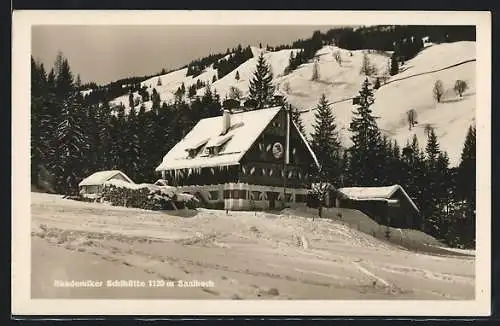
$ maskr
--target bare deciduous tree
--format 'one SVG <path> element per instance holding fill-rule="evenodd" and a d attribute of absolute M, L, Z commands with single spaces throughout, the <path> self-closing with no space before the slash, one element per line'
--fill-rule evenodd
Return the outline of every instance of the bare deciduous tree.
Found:
<path fill-rule="evenodd" d="M 311 79 L 312 81 L 316 81 L 319 80 L 319 60 L 315 58 L 313 66 L 313 71 Z"/>
<path fill-rule="evenodd" d="M 238 88 L 234 86 L 231 86 L 229 90 L 229 95 L 228 95 L 230 99 L 241 100 L 241 99 L 243 95 L 242 91 Z"/>
<path fill-rule="evenodd" d="M 329 193 L 333 188 L 333 186 L 329 183 L 324 181 L 320 181 L 315 183 L 314 183 L 311 188 L 312 192 L 318 201 L 318 215 L 321 219 L 322 215 L 322 209 L 327 197 Z M 313 220 L 314 222 L 314 218 L 313 216 Z"/>
<path fill-rule="evenodd" d="M 340 66 L 342 66 L 342 58 L 340 52 L 341 51 L 335 51 L 333 54 L 334 58 L 339 65 Z"/>
<path fill-rule="evenodd" d="M 367 76 L 371 76 L 377 73 L 377 70 L 375 66 L 371 63 L 367 54 L 365 53 L 363 57 L 362 65 L 360 71 L 361 74 Z"/>
<path fill-rule="evenodd" d="M 290 84 L 288 81 L 284 83 L 283 86 L 283 91 L 287 93 L 289 93 L 291 89 Z"/>
<path fill-rule="evenodd" d="M 465 81 L 461 80 L 456 80 L 454 87 L 454 89 L 457 95 L 458 95 L 461 97 L 462 97 L 464 92 L 467 90 L 468 86 L 468 85 Z"/>
<path fill-rule="evenodd" d="M 444 93 L 444 86 L 442 81 L 441 80 L 437 80 L 434 85 L 433 88 L 433 95 L 437 102 L 440 103 L 443 95 Z"/>
<path fill-rule="evenodd" d="M 427 123 L 428 124 L 425 124 L 424 128 L 424 132 L 425 132 L 428 137 L 431 132 L 432 132 L 433 128 L 431 124 Z"/>
<path fill-rule="evenodd" d="M 417 122 L 416 120 L 417 118 L 417 114 L 415 110 L 413 109 L 409 109 L 411 110 L 407 111 L 407 119 L 409 126 L 409 130 L 411 130 L 413 126 L 414 127 Z"/>

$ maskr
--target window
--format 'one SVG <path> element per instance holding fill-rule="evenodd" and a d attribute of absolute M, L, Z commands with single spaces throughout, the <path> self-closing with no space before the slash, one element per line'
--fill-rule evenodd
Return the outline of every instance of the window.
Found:
<path fill-rule="evenodd" d="M 251 199 L 254 200 L 260 200 L 260 192 L 258 191 L 253 191 L 249 194 L 251 195 Z"/>
<path fill-rule="evenodd" d="M 218 200 L 219 198 L 218 199 L 219 195 L 219 192 L 217 191 L 211 191 L 209 192 L 210 196 L 210 199 L 213 200 Z"/>
<path fill-rule="evenodd" d="M 212 146 L 211 147 L 207 147 L 206 152 L 208 153 L 206 154 L 212 155 L 216 155 L 218 152 L 218 147 Z"/>
<path fill-rule="evenodd" d="M 295 202 L 298 203 L 302 203 L 306 202 L 306 196 L 302 194 L 296 194 L 295 197 Z"/>
<path fill-rule="evenodd" d="M 227 199 L 246 199 L 247 197 L 247 190 L 244 190 L 235 189 L 231 190 L 224 190 L 224 198 Z"/>

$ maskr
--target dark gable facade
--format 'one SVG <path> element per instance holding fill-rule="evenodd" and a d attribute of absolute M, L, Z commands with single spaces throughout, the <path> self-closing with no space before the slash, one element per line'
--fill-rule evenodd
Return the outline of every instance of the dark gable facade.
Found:
<path fill-rule="evenodd" d="M 240 162 L 239 175 L 239 181 L 259 185 L 282 187 L 286 182 L 286 186 L 292 188 L 310 188 L 310 173 L 311 166 L 314 166 L 314 160 L 300 136 L 298 130 L 291 123 L 290 134 L 289 163 L 285 167 L 286 144 L 286 113 L 281 110 L 266 128 Z"/>

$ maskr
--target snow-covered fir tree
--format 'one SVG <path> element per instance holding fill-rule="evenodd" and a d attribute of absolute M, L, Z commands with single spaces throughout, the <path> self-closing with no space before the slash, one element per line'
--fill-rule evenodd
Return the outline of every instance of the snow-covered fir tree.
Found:
<path fill-rule="evenodd" d="M 338 187 L 341 173 L 340 168 L 341 151 L 335 119 L 330 106 L 324 93 L 320 99 L 318 104 L 316 107 L 315 118 L 313 126 L 314 130 L 311 136 L 311 146 L 316 155 L 321 166 L 322 176 L 327 179 L 323 181 L 326 181 Z"/>
<path fill-rule="evenodd" d="M 300 111 L 296 107 L 292 106 L 290 106 L 291 112 L 291 118 L 294 123 L 295 123 L 299 130 L 302 134 L 307 139 L 306 131 L 305 130 L 304 123 L 303 123 Z"/>
<path fill-rule="evenodd" d="M 55 131 L 57 145 L 53 147 L 54 154 L 51 169 L 56 174 L 56 188 L 58 192 L 68 195 L 74 195 L 78 193 L 78 184 L 83 177 L 83 171 L 85 170 L 86 156 L 89 146 L 88 140 L 84 132 L 81 127 L 81 114 L 78 113 L 82 106 L 78 101 L 78 95 L 74 94 L 62 103 L 61 120 Z"/>
<path fill-rule="evenodd" d="M 399 64 L 396 58 L 396 56 L 394 53 L 391 57 L 390 66 L 390 74 L 391 76 L 395 75 L 399 73 Z"/>
<path fill-rule="evenodd" d="M 381 135 L 376 122 L 376 118 L 372 113 L 370 106 L 374 103 L 373 93 L 368 78 L 363 83 L 362 88 L 359 93 L 359 105 L 353 113 L 353 118 L 350 124 L 350 130 L 352 133 L 351 139 L 353 144 L 350 150 L 351 157 L 350 160 L 350 168 L 357 172 L 352 174 L 354 185 L 361 186 L 381 186 L 380 173 L 382 162 L 380 159 L 380 153 Z"/>
<path fill-rule="evenodd" d="M 257 109 L 261 109 L 270 104 L 274 93 L 274 87 L 272 83 L 273 79 L 273 76 L 271 71 L 263 56 L 262 52 L 258 58 L 256 69 L 253 77 L 250 81 L 249 92 L 249 98 L 255 100 L 257 103 Z"/>
<path fill-rule="evenodd" d="M 134 180 L 138 180 L 139 174 L 139 170 L 142 158 L 140 138 L 139 133 L 143 131 L 139 128 L 137 116 L 135 108 L 131 108 L 129 112 L 127 117 L 126 128 L 124 134 L 125 139 L 123 152 L 126 164 L 122 168 L 125 172 L 128 175 Z"/>

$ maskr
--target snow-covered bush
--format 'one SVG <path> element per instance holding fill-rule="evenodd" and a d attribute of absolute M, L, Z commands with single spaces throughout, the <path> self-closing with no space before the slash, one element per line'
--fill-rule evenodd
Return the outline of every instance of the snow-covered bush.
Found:
<path fill-rule="evenodd" d="M 102 195 L 102 200 L 109 203 L 114 206 L 121 206 L 138 208 L 152 210 L 169 210 L 183 208 L 196 209 L 198 201 L 194 196 L 177 192 L 175 187 L 165 186 L 161 186 L 150 184 L 133 184 L 118 180 L 110 180 L 104 184 Z"/>

